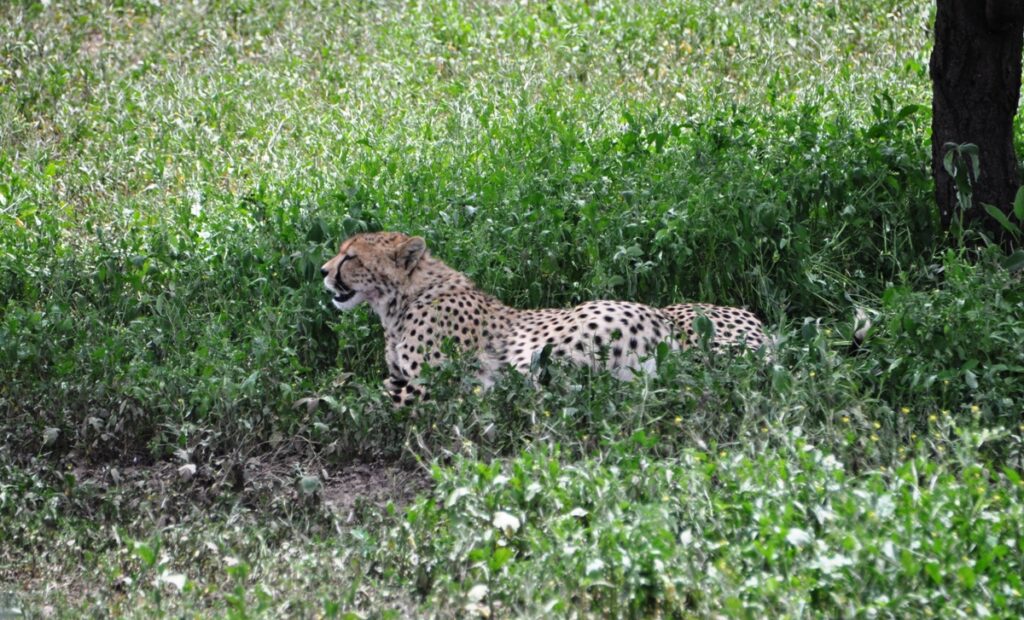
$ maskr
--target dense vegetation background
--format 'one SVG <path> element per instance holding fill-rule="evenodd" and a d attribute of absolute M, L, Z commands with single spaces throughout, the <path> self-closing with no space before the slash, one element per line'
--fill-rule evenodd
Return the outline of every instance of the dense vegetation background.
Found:
<path fill-rule="evenodd" d="M 931 3 L 925 1 L 597 2 L 200 1 L 22 2 L 0 8 L 0 607 L 32 615 L 399 616 L 635 615 L 761 617 L 1022 615 L 1024 295 L 1020 271 L 995 250 L 968 251 L 936 227 L 928 148 Z M 391 409 L 380 387 L 383 339 L 375 318 L 364 311 L 337 316 L 327 305 L 317 268 L 352 232 L 384 228 L 424 235 L 435 253 L 512 306 L 560 306 L 600 297 L 660 304 L 700 301 L 749 306 L 768 321 L 779 345 L 773 359 L 690 352 L 665 360 L 657 377 L 626 384 L 558 367 L 543 391 L 514 375 L 488 393 L 463 382 L 459 364 L 432 373 L 438 399 L 414 411 Z M 874 319 L 860 352 L 846 351 L 857 308 Z M 365 472 L 369 486 L 352 501 L 351 472 Z"/>

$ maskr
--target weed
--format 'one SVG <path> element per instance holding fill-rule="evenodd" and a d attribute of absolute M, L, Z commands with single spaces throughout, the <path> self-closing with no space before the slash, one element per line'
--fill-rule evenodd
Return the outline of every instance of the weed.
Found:
<path fill-rule="evenodd" d="M 402 617 L 414 615 L 833 616 L 1020 616 L 1021 339 L 1024 335 L 1020 256 L 944 249 L 933 209 L 926 143 L 929 3 L 690 2 L 518 3 L 246 2 L 219 0 L 198 4 L 18 1 L 0 7 L 0 613 L 9 602 L 31 614 Z M 490 392 L 476 389 L 468 359 L 430 370 L 432 402 L 395 410 L 384 395 L 381 328 L 364 313 L 334 314 L 319 281 L 319 265 L 351 233 L 382 228 L 423 234 L 437 254 L 511 306 L 561 306 L 596 298 L 621 298 L 661 305 L 687 300 L 745 305 L 769 321 L 776 344 L 770 356 L 689 351 L 662 356 L 657 373 L 622 382 L 585 370 L 542 364 L 543 377 L 505 376 Z M 337 511 L 337 480 L 383 462 L 432 471 L 432 490 L 416 477 L 367 478 L 378 499 Z M 857 308 L 875 319 L 858 354 L 847 353 Z M 963 144 L 949 165 L 969 172 L 971 152 Z M 1023 210 L 1003 223 L 1013 233 Z"/>

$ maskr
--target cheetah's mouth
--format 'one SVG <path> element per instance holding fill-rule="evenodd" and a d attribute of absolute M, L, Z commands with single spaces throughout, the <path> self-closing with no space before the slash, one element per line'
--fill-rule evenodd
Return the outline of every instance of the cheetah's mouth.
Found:
<path fill-rule="evenodd" d="M 338 303 L 342 303 L 346 302 L 352 298 L 356 294 L 355 290 L 345 288 L 338 292 L 333 296 L 333 300 Z"/>
<path fill-rule="evenodd" d="M 332 305 L 339 310 L 346 311 L 365 300 L 365 293 L 347 286 L 338 278 L 325 278 L 324 284 L 331 297 Z"/>

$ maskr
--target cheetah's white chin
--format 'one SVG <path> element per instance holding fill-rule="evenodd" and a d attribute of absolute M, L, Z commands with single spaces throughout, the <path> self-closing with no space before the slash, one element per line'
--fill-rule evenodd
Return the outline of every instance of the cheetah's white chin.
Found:
<path fill-rule="evenodd" d="M 324 284 L 326 289 L 332 296 L 332 304 L 338 309 L 344 311 L 350 310 L 367 299 L 362 292 L 346 288 L 339 290 L 334 284 L 330 278 L 324 278 Z"/>
<path fill-rule="evenodd" d="M 356 291 L 352 291 L 347 293 L 336 294 L 332 299 L 332 303 L 338 310 L 345 311 L 353 309 L 366 299 L 362 293 Z"/>

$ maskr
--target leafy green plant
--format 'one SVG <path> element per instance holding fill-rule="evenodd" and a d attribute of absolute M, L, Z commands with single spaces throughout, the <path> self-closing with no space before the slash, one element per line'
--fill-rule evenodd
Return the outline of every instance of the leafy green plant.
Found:
<path fill-rule="evenodd" d="M 863 478 L 848 475 L 839 461 L 794 435 L 784 441 L 791 458 L 757 457 L 729 451 L 718 453 L 687 451 L 678 460 L 647 457 L 658 438 L 640 433 L 605 452 L 602 460 L 564 462 L 557 449 L 537 445 L 506 464 L 459 459 L 452 470 L 434 470 L 439 483 L 432 497 L 414 505 L 378 551 L 377 561 L 402 567 L 396 577 L 420 583 L 429 605 L 504 614 L 564 612 L 568 600 L 588 614 L 711 613 L 786 613 L 807 604 L 838 613 L 912 613 L 920 605 L 938 612 L 976 608 L 967 595 L 983 579 L 993 591 L 1018 588 L 1019 576 L 1012 567 L 993 564 L 995 557 L 1009 560 L 1018 525 L 1003 509 L 1016 510 L 1007 495 L 1020 496 L 1012 478 L 973 465 L 957 474 L 926 459 L 914 459 L 890 472 L 874 472 Z M 955 540 L 987 540 L 976 552 L 926 536 L 927 522 L 934 519 L 963 534 Z M 1011 613 L 1018 603 L 1003 594 L 983 604 L 992 613 Z M 968 494 L 993 518 L 982 521 L 972 518 Z M 966 489 L 953 481 L 962 475 L 979 482 Z"/>
<path fill-rule="evenodd" d="M 856 616 L 1019 616 L 1022 431 L 1019 418 L 1022 322 L 1020 255 L 944 250 L 933 209 L 928 147 L 927 2 L 806 3 L 623 2 L 587 3 L 320 3 L 314 12 L 287 2 L 216 1 L 204 4 L 12 2 L 0 8 L 0 583 L 30 615 L 395 617 L 475 615 Z M 430 370 L 432 402 L 396 410 L 382 393 L 383 333 L 372 315 L 334 313 L 320 285 L 319 266 L 351 233 L 382 228 L 423 234 L 434 252 L 513 307 L 561 306 L 596 298 L 623 298 L 659 305 L 691 300 L 748 306 L 768 321 L 775 345 L 769 355 L 686 351 L 659 356 L 659 372 L 623 382 L 581 369 L 540 363 L 535 377 L 510 373 L 488 392 L 473 383 L 471 358 Z M 949 159 L 966 203 L 976 169 L 969 147 L 960 144 Z M 859 350 L 850 352 L 855 308 L 874 319 Z M 1012 235 L 1023 219 L 1019 203 L 1002 224 Z"/>

